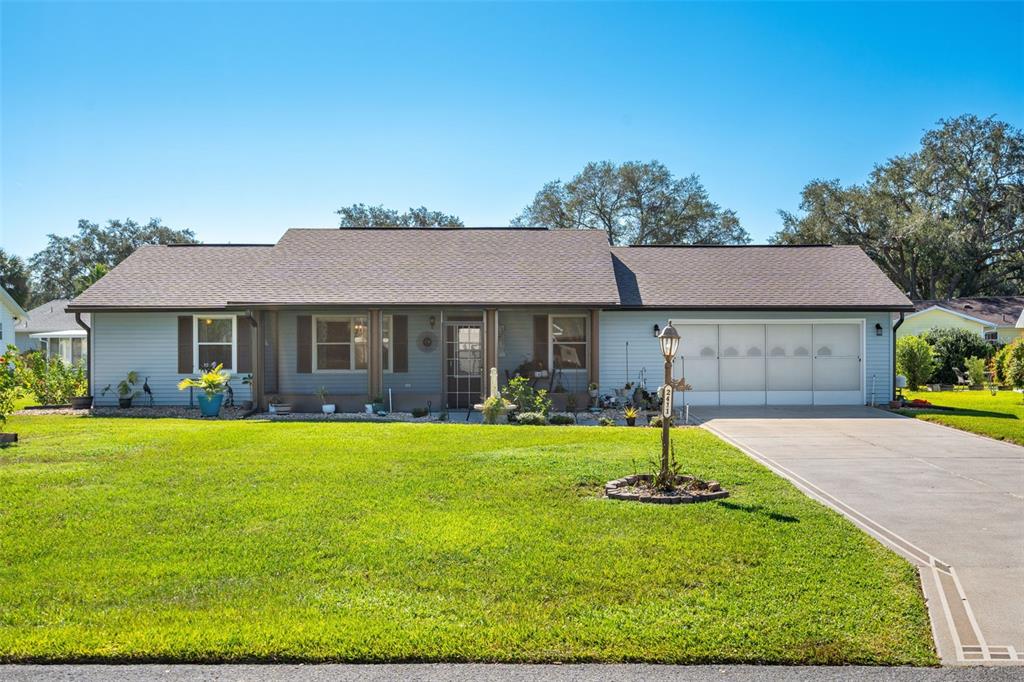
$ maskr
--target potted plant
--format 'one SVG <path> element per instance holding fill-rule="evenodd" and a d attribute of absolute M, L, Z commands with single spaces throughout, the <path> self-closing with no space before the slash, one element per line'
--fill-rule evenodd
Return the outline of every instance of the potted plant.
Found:
<path fill-rule="evenodd" d="M 327 403 L 328 392 L 326 386 L 320 386 L 316 393 L 320 399 L 322 406 L 322 412 L 325 414 L 334 414 L 336 411 L 336 405 L 332 403 Z"/>
<path fill-rule="evenodd" d="M 590 383 L 588 386 L 588 393 L 591 398 L 598 398 L 599 389 L 598 385 L 595 383 Z"/>
<path fill-rule="evenodd" d="M 230 378 L 230 373 L 224 370 L 222 364 L 218 364 L 208 371 L 203 372 L 198 379 L 190 377 L 183 379 L 178 385 L 178 390 L 185 390 L 191 388 L 199 389 L 198 401 L 201 415 L 205 417 L 215 417 L 219 415 L 227 383 Z"/>
<path fill-rule="evenodd" d="M 247 374 L 242 377 L 241 382 L 243 386 L 248 386 L 250 389 L 250 397 L 252 393 L 253 374 Z M 241 409 L 246 411 L 250 410 L 255 406 L 252 399 L 242 401 L 240 405 Z"/>
<path fill-rule="evenodd" d="M 131 408 L 133 399 L 139 392 L 134 388 L 138 384 L 136 371 L 129 371 L 126 378 L 120 381 L 117 385 L 118 403 L 120 408 L 125 409 Z M 107 392 L 111 390 L 111 386 L 107 385 L 100 394 L 105 396 Z"/>
<path fill-rule="evenodd" d="M 372 403 L 372 409 L 374 414 L 378 414 L 382 412 L 386 412 L 386 408 L 383 396 L 379 395 L 374 397 Z"/>
<path fill-rule="evenodd" d="M 637 415 L 638 417 L 638 411 L 635 407 L 631 406 L 627 406 L 624 410 L 624 415 L 627 426 L 635 426 Z"/>

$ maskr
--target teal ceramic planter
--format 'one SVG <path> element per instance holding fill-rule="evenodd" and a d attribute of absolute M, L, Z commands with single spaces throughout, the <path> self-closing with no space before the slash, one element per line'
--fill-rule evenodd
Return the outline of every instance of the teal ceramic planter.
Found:
<path fill-rule="evenodd" d="M 216 394 L 213 398 L 209 398 L 206 394 L 201 392 L 198 396 L 199 409 L 202 416 L 207 417 L 215 417 L 219 415 L 220 410 L 223 400 L 223 394 Z"/>

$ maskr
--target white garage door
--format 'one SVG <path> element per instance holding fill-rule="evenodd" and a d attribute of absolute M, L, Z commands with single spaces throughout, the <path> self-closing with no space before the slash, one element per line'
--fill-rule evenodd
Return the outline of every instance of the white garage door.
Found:
<path fill-rule="evenodd" d="M 693 389 L 678 397 L 677 402 L 695 405 L 812 405 L 863 404 L 862 369 L 862 324 L 849 322 L 833 323 L 687 323 L 678 321 L 673 323 L 681 335 L 680 352 L 682 374 Z"/>

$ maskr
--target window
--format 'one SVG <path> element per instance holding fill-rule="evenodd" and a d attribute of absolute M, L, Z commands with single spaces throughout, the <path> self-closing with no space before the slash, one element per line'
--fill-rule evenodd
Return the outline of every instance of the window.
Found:
<path fill-rule="evenodd" d="M 368 361 L 368 336 L 367 321 L 365 317 L 357 316 L 330 316 L 314 317 L 314 334 L 313 363 L 316 372 L 367 370 Z"/>
<path fill-rule="evenodd" d="M 235 358 L 236 320 L 234 316 L 194 316 L 194 323 L 195 333 L 194 364 L 196 372 L 222 364 L 224 369 L 233 371 L 235 364 Z"/>
<path fill-rule="evenodd" d="M 587 368 L 588 349 L 587 330 L 587 317 L 583 315 L 571 316 L 550 316 L 551 366 L 556 369 L 574 370 Z"/>
<path fill-rule="evenodd" d="M 984 332 L 984 337 L 986 341 L 994 342 L 998 340 L 998 330 L 990 330 Z"/>

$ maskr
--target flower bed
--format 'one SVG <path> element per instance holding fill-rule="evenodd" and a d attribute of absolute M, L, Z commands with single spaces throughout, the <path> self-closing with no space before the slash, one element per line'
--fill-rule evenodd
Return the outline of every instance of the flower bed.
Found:
<path fill-rule="evenodd" d="M 723 490 L 717 481 L 703 481 L 694 477 L 682 475 L 676 476 L 674 484 L 671 488 L 656 488 L 653 484 L 655 478 L 653 474 L 635 474 L 605 483 L 605 496 L 611 499 L 661 504 L 681 504 L 708 501 L 728 497 L 728 492 Z"/>

